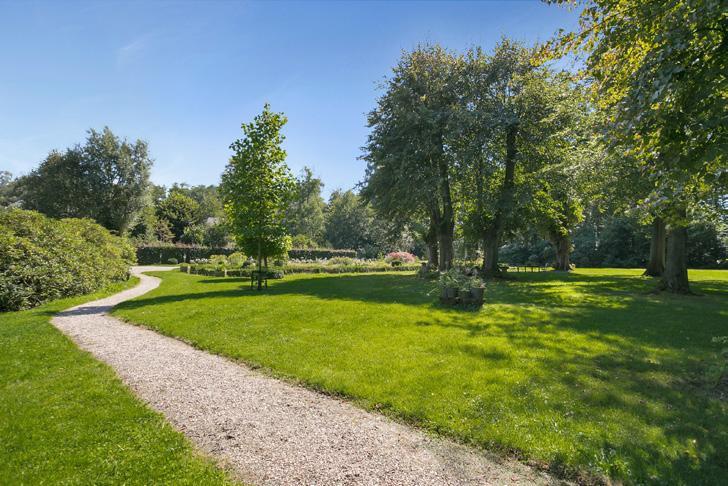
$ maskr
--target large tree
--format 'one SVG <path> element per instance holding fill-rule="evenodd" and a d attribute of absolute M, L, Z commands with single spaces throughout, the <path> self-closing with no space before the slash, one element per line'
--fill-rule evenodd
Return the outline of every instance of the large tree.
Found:
<path fill-rule="evenodd" d="M 90 217 L 107 228 L 123 234 L 128 230 L 148 202 L 149 174 L 152 163 L 149 157 L 146 142 L 139 140 L 133 143 L 115 136 L 106 126 L 101 132 L 90 129 L 85 144 L 75 146 L 63 152 L 52 151 L 41 165 L 20 181 L 23 203 L 26 208 L 37 210 L 53 217 Z"/>
<path fill-rule="evenodd" d="M 569 166 L 582 136 L 581 118 L 586 109 L 569 77 L 534 63 L 534 50 L 504 38 L 495 48 L 491 56 L 476 48 L 466 55 L 462 88 L 463 98 L 459 104 L 452 132 L 450 145 L 456 155 L 465 233 L 469 238 L 481 240 L 484 251 L 483 274 L 490 276 L 499 275 L 499 250 L 508 234 L 521 230 L 526 221 L 526 209 L 535 202 L 535 194 L 549 195 L 564 183 L 540 184 L 552 166 L 561 166 L 560 177 L 568 179 L 573 175 L 562 167 Z M 571 202 L 551 197 L 551 208 L 571 208 Z M 570 246 L 560 239 L 556 245 L 565 249 Z M 538 204 L 544 209 L 543 196 Z M 550 232 L 552 239 L 558 233 Z"/>
<path fill-rule="evenodd" d="M 715 192 L 724 194 L 728 185 L 726 166 L 728 139 L 728 46 L 724 0 L 591 0 L 584 3 L 578 31 L 561 35 L 555 44 L 557 52 L 586 51 L 586 71 L 592 82 L 596 101 L 611 115 L 609 138 L 628 147 L 653 185 L 652 193 L 640 202 L 665 221 L 667 228 L 666 264 L 661 287 L 675 293 L 689 292 L 687 272 L 687 228 L 695 206 Z"/>
<path fill-rule="evenodd" d="M 455 219 L 455 204 L 453 200 L 453 159 L 448 150 L 451 117 L 459 96 L 457 85 L 462 64 L 460 58 L 438 46 L 423 46 L 404 54 L 386 82 L 384 94 L 378 99 L 377 106 L 369 115 L 368 122 L 371 129 L 363 158 L 368 164 L 361 195 L 381 214 L 391 220 L 426 217 L 430 220 L 427 238 L 430 258 L 438 257 L 437 265 L 442 271 L 452 266 Z"/>
<path fill-rule="evenodd" d="M 285 114 L 272 112 L 267 103 L 262 113 L 256 116 L 253 121 L 242 125 L 244 137 L 233 142 L 230 147 L 234 152 L 222 176 L 221 190 L 224 200 L 224 206 L 234 235 L 238 244 L 245 253 L 256 258 L 258 275 L 260 278 L 268 258 L 285 254 L 290 244 L 290 238 L 287 233 L 284 222 L 285 214 L 294 188 L 295 182 L 285 161 L 286 151 L 281 147 L 284 137 L 281 131 L 287 120 Z M 262 289 L 262 280 L 258 277 L 258 290 Z"/>

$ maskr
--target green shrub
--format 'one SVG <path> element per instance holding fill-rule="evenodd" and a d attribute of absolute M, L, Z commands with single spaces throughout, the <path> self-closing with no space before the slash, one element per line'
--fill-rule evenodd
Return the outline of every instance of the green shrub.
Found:
<path fill-rule="evenodd" d="M 49 300 L 92 292 L 115 281 L 128 278 L 129 267 L 135 260 L 133 247 L 123 239 L 112 235 L 109 231 L 88 219 L 51 219 L 37 212 L 14 209 L 0 209 L 0 311 L 17 310 L 33 307 Z"/>
<path fill-rule="evenodd" d="M 353 258 L 345 257 L 335 257 L 328 260 L 328 264 L 331 265 L 351 265 L 355 262 Z"/>
<path fill-rule="evenodd" d="M 167 261 L 167 263 L 175 265 L 178 264 L 178 260 L 175 258 L 169 258 Z"/>
<path fill-rule="evenodd" d="M 241 252 L 238 251 L 227 256 L 227 261 L 229 266 L 235 268 L 242 266 L 246 259 L 245 255 Z"/>

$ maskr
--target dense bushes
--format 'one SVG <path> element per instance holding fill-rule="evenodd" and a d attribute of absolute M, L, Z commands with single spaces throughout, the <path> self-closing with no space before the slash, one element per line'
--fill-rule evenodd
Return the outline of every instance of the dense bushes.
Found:
<path fill-rule="evenodd" d="M 213 255 L 228 255 L 240 251 L 235 248 L 219 248 L 199 246 L 186 246 L 163 245 L 159 246 L 141 246 L 137 248 L 137 259 L 140 264 L 153 264 L 166 263 L 171 259 L 177 259 L 178 262 L 188 262 L 194 259 L 208 259 Z M 327 259 L 337 257 L 347 257 L 352 258 L 356 257 L 356 250 L 310 249 L 293 249 L 288 251 L 289 257 L 293 259 L 304 259 L 308 260 L 323 259 Z"/>
<path fill-rule="evenodd" d="M 51 219 L 36 212 L 17 209 L 1 209 L 0 214 L 0 311 L 17 310 L 32 307 L 52 299 L 91 292 L 115 281 L 127 278 L 130 264 L 134 262 L 134 250 L 128 243 L 89 219 Z"/>

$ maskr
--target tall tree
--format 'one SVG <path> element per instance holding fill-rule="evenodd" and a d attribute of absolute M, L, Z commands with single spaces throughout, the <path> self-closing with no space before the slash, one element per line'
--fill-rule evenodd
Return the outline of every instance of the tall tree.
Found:
<path fill-rule="evenodd" d="M 544 177 L 546 167 L 566 164 L 579 136 L 579 117 L 586 109 L 579 102 L 578 94 L 568 77 L 534 63 L 534 50 L 504 38 L 489 57 L 478 49 L 471 50 L 465 57 L 465 73 L 462 91 L 464 97 L 459 105 L 451 145 L 457 156 L 466 236 L 481 240 L 485 252 L 482 271 L 489 276 L 499 275 L 499 250 L 506 236 L 523 224 L 523 211 L 532 201 L 539 186 L 532 180 Z M 571 176 L 562 170 L 562 177 Z"/>
<path fill-rule="evenodd" d="M 286 224 L 288 232 L 292 235 L 303 235 L 320 244 L 322 240 L 324 231 L 324 214 L 325 202 L 321 195 L 323 183 L 320 179 L 314 176 L 310 168 L 304 167 L 300 175 L 296 180 L 296 185 L 293 197 L 286 213 Z"/>
<path fill-rule="evenodd" d="M 286 151 L 281 147 L 284 137 L 281 131 L 287 120 L 284 114 L 271 112 L 267 103 L 262 113 L 256 116 L 253 121 L 242 125 L 244 137 L 233 142 L 230 147 L 234 152 L 222 176 L 221 190 L 223 195 L 226 212 L 238 244 L 246 254 L 255 256 L 257 262 L 258 276 L 262 275 L 264 262 L 270 257 L 284 254 L 290 245 L 290 238 L 287 234 L 284 222 L 285 214 L 294 188 L 295 182 L 285 161 Z M 258 290 L 262 290 L 262 280 L 258 278 Z"/>
<path fill-rule="evenodd" d="M 41 165 L 20 181 L 24 205 L 29 209 L 34 209 L 54 217 L 90 217 L 107 228 L 123 233 L 127 231 L 148 202 L 149 173 L 152 163 L 148 155 L 147 143 L 139 140 L 133 143 L 120 139 L 107 126 L 100 132 L 90 129 L 85 145 L 78 145 L 63 152 L 52 151 Z"/>
<path fill-rule="evenodd" d="M 610 138 L 628 146 L 653 184 L 651 194 L 641 202 L 665 222 L 667 229 L 666 263 L 661 288 L 677 293 L 689 292 L 687 273 L 687 228 L 693 208 L 713 192 L 725 193 L 728 186 L 726 163 L 728 151 L 728 82 L 728 46 L 724 0 L 591 0 L 584 3 L 577 32 L 562 34 L 552 46 L 557 53 L 587 51 L 586 70 L 592 81 L 596 100 L 611 116 Z"/>
<path fill-rule="evenodd" d="M 369 115 L 368 121 L 371 131 L 362 158 L 367 161 L 367 170 L 361 194 L 379 213 L 392 220 L 416 217 L 424 214 L 429 220 L 428 244 L 430 257 L 438 257 L 438 267 L 444 271 L 452 266 L 455 219 L 455 203 L 453 199 L 453 160 L 447 144 L 453 107 L 458 101 L 457 83 L 462 63 L 460 59 L 439 46 L 423 46 L 404 54 L 386 82 L 384 94 L 378 99 L 377 106 Z"/>

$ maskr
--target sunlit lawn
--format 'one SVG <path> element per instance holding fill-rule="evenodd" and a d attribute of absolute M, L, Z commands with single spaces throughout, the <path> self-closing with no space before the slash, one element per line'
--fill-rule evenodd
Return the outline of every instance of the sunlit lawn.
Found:
<path fill-rule="evenodd" d="M 0 437 L 0 485 L 68 484 L 86 485 L 95 484 L 230 484 L 225 474 L 196 452 L 183 436 L 131 394 L 110 369 L 79 349 L 49 322 L 52 315 L 70 306 L 119 291 L 128 284 L 114 286 L 96 295 L 55 301 L 32 310 L 0 313 Z"/>
<path fill-rule="evenodd" d="M 187 275 L 177 272 L 157 274 L 165 280 L 159 289 L 118 307 L 117 314 L 208 349 L 267 369 L 316 388 L 355 399 L 360 404 L 489 449 L 517 454 L 573 477 L 604 474 L 628 482 L 706 484 L 723 482 L 728 475 L 728 404 L 701 378 L 715 348 L 710 337 L 728 334 L 728 271 L 691 271 L 694 289 L 703 295 L 684 297 L 648 293 L 655 283 L 639 276 L 640 270 L 599 270 L 582 270 L 570 275 L 549 272 L 518 275 L 516 281 L 491 284 L 486 293 L 487 304 L 477 312 L 440 308 L 427 293 L 432 285 L 407 274 L 297 275 L 273 282 L 267 292 L 250 291 L 247 281 Z"/>

